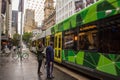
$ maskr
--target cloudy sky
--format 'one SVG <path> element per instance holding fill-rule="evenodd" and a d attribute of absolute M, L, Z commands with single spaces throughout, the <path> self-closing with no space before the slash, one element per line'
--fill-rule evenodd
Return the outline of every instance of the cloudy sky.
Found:
<path fill-rule="evenodd" d="M 38 22 L 38 25 L 41 25 L 42 21 L 44 18 L 43 17 L 44 17 L 44 11 L 43 11 L 44 10 L 44 6 L 43 6 L 45 0 L 24 0 L 26 5 L 27 4 L 27 5 L 24 6 L 25 9 L 25 6 L 26 6 L 27 9 L 29 5 L 29 9 L 32 9 L 35 10 L 35 21 Z M 18 4 L 19 4 L 19 0 L 12 0 L 12 10 L 18 10 Z M 36 5 L 36 3 L 39 3 Z M 56 0 L 53 0 L 56 1 Z M 33 3 L 34 2 L 34 3 Z M 28 3 L 28 4 L 27 3 Z"/>
<path fill-rule="evenodd" d="M 18 10 L 18 6 L 19 0 L 12 0 L 12 10 Z"/>

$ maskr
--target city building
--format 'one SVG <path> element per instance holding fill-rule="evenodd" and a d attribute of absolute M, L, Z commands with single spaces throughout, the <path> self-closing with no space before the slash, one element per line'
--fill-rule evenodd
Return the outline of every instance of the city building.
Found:
<path fill-rule="evenodd" d="M 35 17 L 34 19 L 35 11 L 30 9 L 26 9 L 25 16 L 24 31 L 25 32 L 32 32 L 32 30 L 36 28 Z"/>
<path fill-rule="evenodd" d="M 54 1 L 52 0 L 46 0 L 44 6 L 45 4 L 44 11 L 44 18 L 43 25 L 43 29 L 46 29 L 54 25 L 55 24 L 55 20 L 56 14 L 54 6 Z"/>
<path fill-rule="evenodd" d="M 12 35 L 16 33 L 18 33 L 18 11 L 14 10 L 12 12 Z"/>
<path fill-rule="evenodd" d="M 56 0 L 56 23 L 58 23 L 62 21 L 70 16 L 84 8 L 89 6 L 95 2 L 99 0 Z"/>
<path fill-rule="evenodd" d="M 11 4 L 11 0 L 2 0 L 1 5 L 1 21 L 2 21 L 1 25 L 1 29 L 2 35 L 3 33 L 6 37 L 7 36 L 11 37 L 11 32 L 12 34 L 11 30 L 11 26 L 12 20 L 11 22 L 12 16 L 11 18 L 12 14 L 12 9 Z"/>
<path fill-rule="evenodd" d="M 11 0 L 0 0 L 0 50 L 2 46 L 5 41 L 6 43 L 10 41 L 12 36 L 11 35 L 12 31 L 11 33 L 11 23 L 12 21 L 11 20 L 12 16 L 11 18 L 12 14 L 12 6 L 11 8 L 12 3 L 11 5 Z"/>
<path fill-rule="evenodd" d="M 75 0 L 56 0 L 56 23 L 58 23 L 65 19 L 66 18 L 67 18 L 73 14 L 75 13 Z"/>
<path fill-rule="evenodd" d="M 27 9 L 30 9 L 35 10 L 35 22 L 39 23 L 38 24 L 37 26 L 40 26 L 44 18 L 44 4 L 45 0 L 27 0 Z"/>
<path fill-rule="evenodd" d="M 32 33 L 33 33 L 33 37 L 32 40 L 34 40 L 34 39 L 39 39 L 40 37 L 44 37 L 45 35 L 50 35 L 51 33 L 50 33 L 50 29 L 55 23 L 56 12 L 54 7 L 54 0 L 45 0 L 45 3 L 44 3 L 44 13 L 43 13 L 44 14 L 44 20 L 42 20 L 41 25 L 35 29 L 34 29 Z M 47 31 L 43 31 L 47 29 L 48 29 Z M 45 32 L 45 35 L 44 35 Z M 49 28 L 49 29 L 48 28 Z M 42 34 L 43 33 L 43 34 Z"/>
<path fill-rule="evenodd" d="M 11 0 L 6 0 L 6 7 L 5 20 L 5 28 L 4 33 L 10 36 L 11 36 L 11 18 L 12 14 L 10 13 L 12 13 Z"/>
<path fill-rule="evenodd" d="M 3 21 L 2 14 L 2 0 L 0 0 L 0 35 L 1 37 L 1 33 L 3 30 L 3 26 L 2 25 Z"/>

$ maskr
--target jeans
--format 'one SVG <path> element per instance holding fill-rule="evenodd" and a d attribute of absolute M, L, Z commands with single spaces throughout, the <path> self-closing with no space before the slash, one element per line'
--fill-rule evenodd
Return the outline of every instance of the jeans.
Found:
<path fill-rule="evenodd" d="M 53 74 L 53 62 L 51 66 L 50 63 L 47 63 L 47 76 L 48 78 L 52 78 L 53 77 L 52 72 Z"/>
<path fill-rule="evenodd" d="M 40 70 L 42 64 L 42 60 L 38 60 L 38 72 L 39 74 Z"/>

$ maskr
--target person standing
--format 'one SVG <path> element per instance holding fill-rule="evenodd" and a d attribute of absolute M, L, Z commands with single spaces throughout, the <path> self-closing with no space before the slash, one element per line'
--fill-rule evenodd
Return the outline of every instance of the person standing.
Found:
<path fill-rule="evenodd" d="M 41 70 L 40 72 L 41 67 L 44 54 L 42 53 L 44 49 L 44 44 L 43 46 L 42 42 L 39 42 L 39 44 L 37 48 L 37 52 L 38 64 L 38 74 L 42 74 Z"/>
<path fill-rule="evenodd" d="M 53 73 L 52 75 L 53 71 L 53 67 L 54 59 L 54 54 L 53 43 L 51 41 L 50 44 L 46 49 L 46 58 L 47 72 L 47 78 L 50 78 L 48 79 L 54 78 Z"/>

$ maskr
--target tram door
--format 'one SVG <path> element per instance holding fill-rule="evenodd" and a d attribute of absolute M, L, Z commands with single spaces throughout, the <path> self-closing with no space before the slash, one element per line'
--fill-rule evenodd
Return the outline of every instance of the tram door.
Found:
<path fill-rule="evenodd" d="M 62 52 L 62 32 L 55 34 L 54 41 L 54 48 L 55 52 L 54 53 L 54 57 L 55 61 L 61 63 L 62 59 L 61 61 L 62 57 L 62 54 L 61 56 Z"/>
<path fill-rule="evenodd" d="M 46 38 L 46 42 L 45 40 L 46 44 L 44 45 L 49 46 L 50 42 L 50 36 L 47 36 Z"/>

